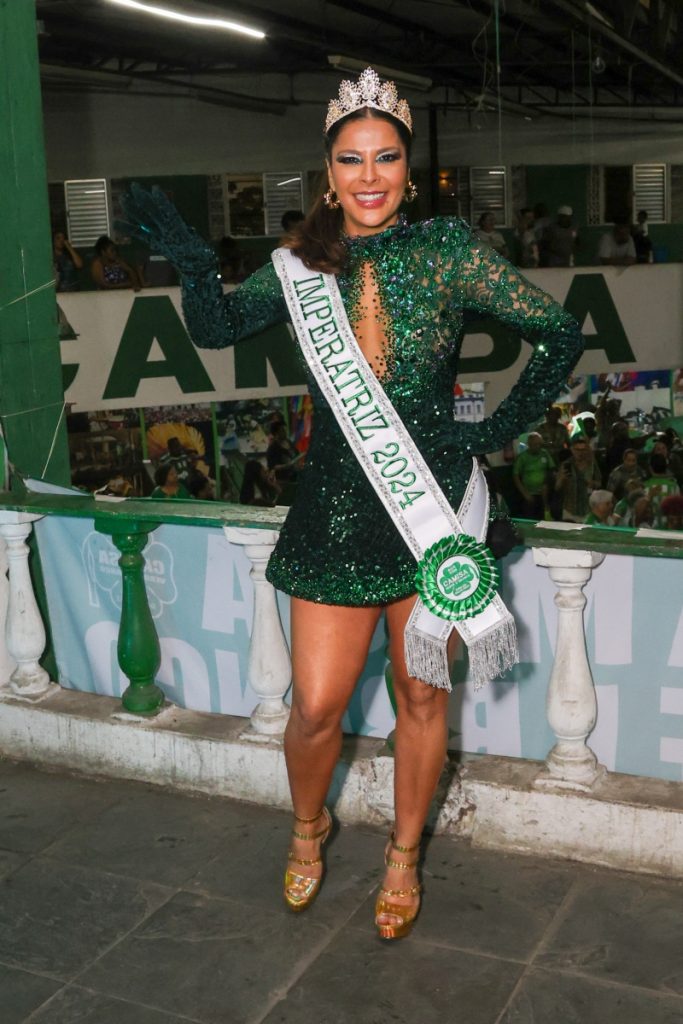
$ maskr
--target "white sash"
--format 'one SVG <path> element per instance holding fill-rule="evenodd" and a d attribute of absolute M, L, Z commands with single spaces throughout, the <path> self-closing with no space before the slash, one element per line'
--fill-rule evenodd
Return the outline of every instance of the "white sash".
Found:
<path fill-rule="evenodd" d="M 489 501 L 487 484 L 475 459 L 467 488 L 457 514 L 452 509 L 424 459 L 362 353 L 351 329 L 334 275 L 311 271 L 287 248 L 279 248 L 272 255 L 302 353 L 353 452 L 389 515 L 419 564 L 418 569 L 427 580 L 408 620 L 405 635 L 405 656 L 409 674 L 435 686 L 451 690 L 446 649 L 451 630 L 455 627 L 468 646 L 471 674 L 477 687 L 508 669 L 517 660 L 515 622 L 495 590 L 497 572 L 489 551 L 481 546 L 488 527 Z M 482 611 L 477 601 L 489 580 Z M 466 608 L 474 601 L 473 612 L 466 617 L 457 608 Z M 447 597 L 453 592 L 466 596 Z M 470 594 L 478 578 L 479 586 Z"/>

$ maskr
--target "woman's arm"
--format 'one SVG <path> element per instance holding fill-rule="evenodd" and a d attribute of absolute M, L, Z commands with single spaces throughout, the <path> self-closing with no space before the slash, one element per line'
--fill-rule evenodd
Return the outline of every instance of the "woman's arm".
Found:
<path fill-rule="evenodd" d="M 81 270 L 83 267 L 83 260 L 79 253 L 72 245 L 68 239 L 65 239 L 64 245 L 76 269 Z"/>
<path fill-rule="evenodd" d="M 224 295 L 216 264 L 202 273 L 181 274 L 182 303 L 183 313 L 192 341 L 200 348 L 222 348 L 233 344 L 242 338 L 256 333 L 276 323 L 288 321 L 289 317 L 277 275 L 274 266 L 270 263 L 256 272 L 231 292 Z"/>
<path fill-rule="evenodd" d="M 468 229 L 464 241 L 443 271 L 443 282 L 450 286 L 453 299 L 459 300 L 464 307 L 495 318 L 513 329 L 532 345 L 533 351 L 516 384 L 494 412 L 480 423 L 459 424 L 462 433 L 458 440 L 475 455 L 498 450 L 541 417 L 548 404 L 557 396 L 583 351 L 584 343 L 578 324 L 553 298 L 529 282 L 506 260 L 490 249 L 483 251 L 477 248 Z M 462 227 L 458 234 L 463 238 Z"/>
<path fill-rule="evenodd" d="M 128 282 L 117 285 L 114 287 L 133 288 L 134 291 L 139 291 L 142 287 L 142 282 L 140 277 L 135 268 L 119 257 L 118 263 L 128 276 Z"/>
<path fill-rule="evenodd" d="M 124 229 L 147 244 L 153 251 L 161 254 L 179 270 L 181 281 L 183 312 L 192 341 L 200 348 L 222 348 L 278 322 L 286 322 L 289 318 L 277 275 L 271 263 L 258 271 L 234 291 L 224 295 L 215 252 L 195 231 L 184 222 L 162 191 L 155 187 L 150 192 L 133 183 L 129 192 L 121 198 L 121 206 L 127 219 Z"/>
<path fill-rule="evenodd" d="M 94 282 L 98 288 L 106 289 L 107 283 L 104 277 L 102 261 L 98 258 L 94 258 L 91 264 L 91 275 Z"/>

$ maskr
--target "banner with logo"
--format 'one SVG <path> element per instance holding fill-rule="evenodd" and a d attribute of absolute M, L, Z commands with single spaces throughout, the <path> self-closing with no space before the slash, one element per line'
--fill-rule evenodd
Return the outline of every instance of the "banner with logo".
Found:
<path fill-rule="evenodd" d="M 588 601 L 585 614 L 588 652 L 598 693 L 599 719 L 589 744 L 609 770 L 668 779 L 683 780 L 683 561 L 609 556 L 595 572 L 585 591 Z M 240 546 L 229 545 L 219 528 L 162 525 L 151 536 L 146 551 L 146 586 L 163 653 L 159 680 L 169 699 L 181 706 L 207 712 L 248 716 L 258 701 L 247 682 L 247 655 L 253 615 L 253 593 L 249 563 Z M 521 662 L 502 679 L 475 693 L 466 678 L 466 661 L 456 663 L 450 718 L 453 747 L 467 751 L 543 759 L 555 741 L 545 716 L 545 696 L 552 665 L 557 624 L 556 591 L 546 570 L 535 567 L 530 549 L 513 552 L 504 562 L 502 596 L 517 620 Z M 117 551 L 108 537 L 95 532 L 92 520 L 50 516 L 36 523 L 61 685 L 75 689 L 119 696 L 128 684 L 117 663 L 116 648 L 121 602 L 121 580 Z M 395 725 L 385 683 L 386 639 L 382 622 L 375 633 L 364 674 L 350 703 L 343 725 L 346 732 L 385 737 Z M 278 596 L 283 628 L 289 633 L 289 601 L 283 594 Z"/>
<path fill-rule="evenodd" d="M 65 396 L 75 411 L 201 403 L 223 400 L 301 394 L 307 385 L 289 326 L 282 324 L 229 348 L 214 351 L 196 349 L 190 340 L 181 315 L 179 288 L 58 294 Z M 560 301 L 580 321 L 587 339 L 587 350 L 578 367 L 580 374 L 624 370 L 672 369 L 683 365 L 683 264 L 643 266 L 540 270 L 527 272 L 530 279 Z M 463 381 L 486 381 L 486 407 L 493 410 L 517 378 L 530 350 L 507 328 L 496 321 L 468 318 L 459 374 Z"/>

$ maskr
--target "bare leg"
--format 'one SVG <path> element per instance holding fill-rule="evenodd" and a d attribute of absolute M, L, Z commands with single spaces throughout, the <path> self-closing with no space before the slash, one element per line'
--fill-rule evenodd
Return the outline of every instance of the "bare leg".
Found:
<path fill-rule="evenodd" d="M 373 633 L 383 609 L 375 607 L 359 608 L 324 605 L 293 598 L 291 604 L 291 640 L 294 683 L 291 712 L 284 739 L 285 754 L 294 811 L 299 818 L 311 818 L 320 812 L 325 801 L 342 743 L 341 721 L 366 660 Z M 298 858 L 311 859 L 318 857 L 319 840 L 303 840 L 292 837 L 290 849 Z M 325 822 L 321 819 L 305 824 L 296 823 L 296 830 L 306 834 L 320 831 Z M 320 877 L 321 865 L 312 865 L 304 872 L 310 877 Z M 293 864 L 293 870 L 302 871 Z"/>
<path fill-rule="evenodd" d="M 419 843 L 431 801 L 444 765 L 447 746 L 447 716 L 449 693 L 429 685 L 408 675 L 404 654 L 404 628 L 415 601 L 412 596 L 387 607 L 387 619 L 390 635 L 390 652 L 397 709 L 395 737 L 394 791 L 395 807 L 395 842 L 404 847 L 412 847 Z M 418 872 L 387 868 L 383 885 L 385 889 L 406 890 L 416 884 Z M 414 863 L 419 856 L 416 849 L 413 853 L 390 852 L 392 859 L 401 863 Z M 392 902 L 409 906 L 417 903 L 419 896 L 407 897 L 392 897 Z M 379 924 L 399 924 L 399 919 L 389 914 L 381 914 L 378 919 Z M 456 633 L 452 634 L 450 655 L 454 653 L 457 637 Z"/>

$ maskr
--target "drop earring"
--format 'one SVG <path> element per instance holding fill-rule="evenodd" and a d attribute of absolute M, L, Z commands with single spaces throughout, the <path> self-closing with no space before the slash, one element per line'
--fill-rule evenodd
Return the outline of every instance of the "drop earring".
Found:
<path fill-rule="evenodd" d="M 404 199 L 406 202 L 411 203 L 417 198 L 418 194 L 418 190 L 415 184 L 409 179 L 405 187 L 404 194 Z"/>
<path fill-rule="evenodd" d="M 340 203 L 336 191 L 331 188 L 323 194 L 323 201 L 326 207 L 331 210 L 335 210 L 339 208 L 341 204 Z"/>

